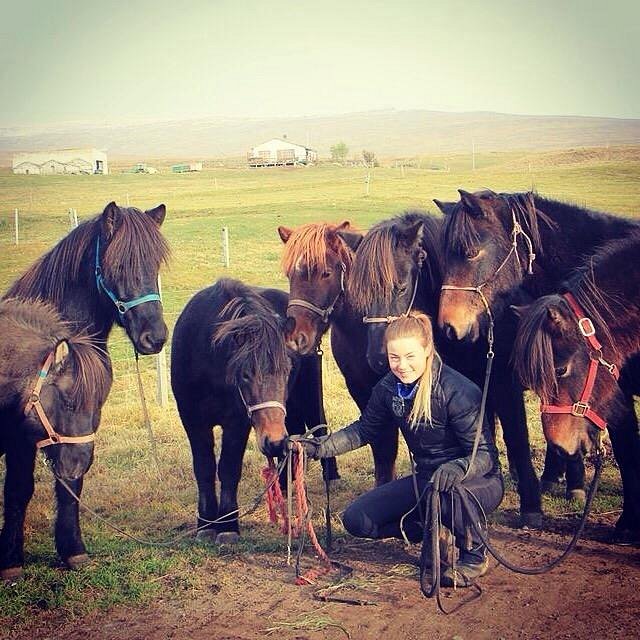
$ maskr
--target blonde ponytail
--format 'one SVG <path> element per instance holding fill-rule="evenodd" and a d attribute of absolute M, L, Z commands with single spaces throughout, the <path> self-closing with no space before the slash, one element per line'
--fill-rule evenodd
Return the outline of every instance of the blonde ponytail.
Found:
<path fill-rule="evenodd" d="M 402 316 L 390 323 L 386 329 L 384 339 L 386 349 L 387 342 L 401 338 L 416 338 L 427 351 L 426 368 L 424 372 L 417 383 L 417 387 L 409 417 L 410 425 L 413 429 L 421 421 L 431 423 L 431 394 L 433 385 L 437 380 L 441 364 L 440 358 L 435 350 L 432 325 L 430 318 L 422 312 L 412 311 L 408 315 Z M 438 365 L 435 377 L 433 370 L 434 358 Z"/>

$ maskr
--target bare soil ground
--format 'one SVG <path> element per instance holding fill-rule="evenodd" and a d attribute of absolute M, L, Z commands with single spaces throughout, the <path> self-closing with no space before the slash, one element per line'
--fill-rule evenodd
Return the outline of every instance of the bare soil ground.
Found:
<path fill-rule="evenodd" d="M 287 640 L 352 638 L 357 639 L 399 638 L 409 640 L 588 639 L 592 640 L 640 638 L 640 548 L 609 545 L 603 542 L 614 518 L 600 518 L 600 522 L 590 525 L 585 538 L 568 561 L 547 575 L 531 576 L 515 574 L 493 563 L 489 574 L 481 580 L 482 596 L 449 615 L 438 612 L 436 602 L 422 597 L 417 580 L 418 545 L 408 549 L 396 541 L 364 542 L 340 540 L 334 558 L 353 567 L 353 575 L 345 586 L 332 592 L 333 596 L 359 600 L 367 604 L 356 605 L 319 601 L 313 594 L 337 581 L 334 575 L 323 576 L 315 586 L 294 586 L 292 569 L 282 558 L 266 554 L 212 558 L 201 569 L 197 587 L 178 598 L 160 599 L 143 608 L 117 608 L 69 621 L 62 610 L 41 615 L 26 629 L 12 637 L 18 640 L 78 640 L 88 638 L 111 640 L 181 639 L 204 640 L 250 639 L 272 637 Z M 566 533 L 523 531 L 500 525 L 492 528 L 493 540 L 515 561 L 529 565 L 541 564 L 558 554 L 568 540 Z M 468 590 L 444 590 L 443 605 L 450 610 L 472 593 Z"/>

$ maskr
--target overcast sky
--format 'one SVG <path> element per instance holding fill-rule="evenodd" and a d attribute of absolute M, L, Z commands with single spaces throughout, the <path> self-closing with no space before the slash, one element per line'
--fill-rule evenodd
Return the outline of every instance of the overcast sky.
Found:
<path fill-rule="evenodd" d="M 0 125 L 46 123 L 63 121 L 118 122 L 130 120 L 222 116 L 262 117 L 329 114 L 389 108 L 458 111 L 478 110 L 533 114 L 640 117 L 640 1 L 620 0 L 510 0 L 231 0 L 134 0 L 128 1 L 0 0 Z"/>

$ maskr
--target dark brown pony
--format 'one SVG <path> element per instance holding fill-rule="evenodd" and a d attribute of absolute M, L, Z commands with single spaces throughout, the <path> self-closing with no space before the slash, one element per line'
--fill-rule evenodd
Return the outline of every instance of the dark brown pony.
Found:
<path fill-rule="evenodd" d="M 198 488 L 198 538 L 210 538 L 219 543 L 236 541 L 239 534 L 239 516 L 237 512 L 237 490 L 242 470 L 242 462 L 252 425 L 260 451 L 268 457 L 281 455 L 286 434 L 299 434 L 325 420 L 318 384 L 320 372 L 315 356 L 304 357 L 287 353 L 284 338 L 287 298 L 284 291 L 251 287 L 235 280 L 223 279 L 197 293 L 185 307 L 176 323 L 172 339 L 171 382 L 181 419 L 191 445 L 194 472 Z M 218 464 L 215 460 L 213 427 L 217 424 L 222 426 L 222 446 Z M 333 458 L 324 465 L 325 477 L 332 479 L 338 476 Z M 216 475 L 220 482 L 220 503 L 216 494 Z"/>
<path fill-rule="evenodd" d="M 164 322 L 157 284 L 159 268 L 169 257 L 168 245 L 159 230 L 166 213 L 164 204 L 144 212 L 134 207 L 124 208 L 110 202 L 102 213 L 81 224 L 38 260 L 11 286 L 5 296 L 46 302 L 52 305 L 76 333 L 87 333 L 96 347 L 107 353 L 107 339 L 114 324 L 118 323 L 124 328 L 136 351 L 142 354 L 158 353 L 167 339 L 167 328 Z M 65 522 L 79 522 L 78 504 L 60 483 L 56 482 L 58 510 Z M 67 556 L 83 556 L 87 553 L 78 534 L 63 543 Z M 75 494 L 81 496 L 83 478 L 67 483 Z"/>
<path fill-rule="evenodd" d="M 396 317 L 416 308 L 436 318 L 444 268 L 441 250 L 442 236 L 442 219 L 424 212 L 411 211 L 376 224 L 364 237 L 357 249 L 348 290 L 369 328 L 368 361 L 381 375 L 387 368 L 383 339 L 388 317 Z M 502 319 L 496 327 L 494 350 L 496 354 L 489 389 L 487 414 L 492 424 L 498 415 L 502 426 L 512 475 L 516 479 L 521 502 L 521 522 L 535 527 L 541 525 L 541 505 L 539 484 L 531 460 L 522 388 L 513 372 L 509 359 L 515 334 L 516 320 L 513 315 Z M 436 330 L 435 335 L 438 350 L 445 361 L 482 387 L 485 378 L 487 343 L 483 340 L 476 343 L 454 344 Z M 545 467 L 545 479 L 557 479 L 562 465 L 557 455 L 549 454 Z M 582 491 L 584 469 L 579 465 L 571 471 L 571 491 Z"/>
<path fill-rule="evenodd" d="M 312 353 L 317 349 L 322 337 L 331 326 L 332 353 L 344 377 L 349 392 L 361 411 L 365 408 L 374 385 L 382 377 L 367 364 L 367 332 L 361 321 L 361 316 L 355 312 L 345 288 L 350 276 L 355 248 L 362 235 L 353 229 L 347 220 L 340 224 L 312 223 L 293 229 L 279 226 L 278 231 L 284 245 L 282 267 L 289 280 L 290 298 L 287 310 L 288 322 L 287 343 L 290 348 L 302 354 Z M 398 444 L 396 439 L 372 446 L 375 470 L 375 479 L 377 486 L 395 478 L 394 467 Z"/>
<path fill-rule="evenodd" d="M 607 425 L 624 483 L 624 511 L 617 527 L 619 535 L 625 540 L 640 542 L 640 439 L 634 425 L 627 420 L 628 410 L 627 397 L 618 384 L 618 371 L 640 352 L 640 230 L 628 238 L 610 242 L 593 256 L 566 284 L 562 293 L 541 297 L 528 308 L 520 308 L 522 316 L 514 353 L 518 372 L 524 384 L 535 391 L 542 400 L 542 422 L 546 440 L 568 455 L 590 450 L 598 441 Z M 595 379 L 587 383 L 589 373 Z"/>
<path fill-rule="evenodd" d="M 56 477 L 71 482 L 79 480 L 90 467 L 93 457 L 93 443 L 89 438 L 98 427 L 101 408 L 108 394 L 111 382 L 111 369 L 105 353 L 94 346 L 89 336 L 73 332 L 69 323 L 64 322 L 52 307 L 43 303 L 11 299 L 0 302 L 0 454 L 6 454 L 6 474 L 4 486 L 4 522 L 0 538 L 0 579 L 14 579 L 22 574 L 25 512 L 34 490 L 33 472 L 37 446 L 41 447 Z M 77 511 L 65 508 L 66 500 L 61 500 L 63 489 L 57 484 L 58 507 L 55 529 L 56 548 L 61 559 L 70 567 L 77 567 L 88 560 L 81 536 Z M 33 404 L 34 392 L 38 394 L 41 410 L 55 432 L 53 436 L 46 431 L 44 422 Z M 39 379 L 42 383 L 39 392 L 36 383 Z M 51 441 L 51 437 L 63 440 L 57 443 Z"/>

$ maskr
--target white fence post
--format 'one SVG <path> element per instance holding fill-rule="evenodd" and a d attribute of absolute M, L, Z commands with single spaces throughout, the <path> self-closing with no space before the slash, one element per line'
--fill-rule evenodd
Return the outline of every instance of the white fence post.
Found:
<path fill-rule="evenodd" d="M 19 209 L 15 208 L 14 216 L 15 232 L 15 244 L 18 245 L 19 243 L 19 217 L 18 210 Z"/>
<path fill-rule="evenodd" d="M 168 382 L 166 349 L 163 347 L 161 351 L 157 354 L 156 362 L 157 378 L 157 402 L 160 406 L 165 407 L 168 405 Z M 158 291 L 162 302 L 162 295 L 161 278 L 158 274 Z"/>
<path fill-rule="evenodd" d="M 227 269 L 230 265 L 230 259 L 229 238 L 228 227 L 222 227 L 222 252 L 223 264 Z"/>
<path fill-rule="evenodd" d="M 78 227 L 78 223 L 77 212 L 74 208 L 69 208 L 68 212 L 69 216 L 70 225 L 71 229 L 76 228 Z"/>
<path fill-rule="evenodd" d="M 371 176 L 369 171 L 365 177 L 365 178 L 366 189 L 365 196 L 368 197 L 370 192 L 370 184 Z"/>

